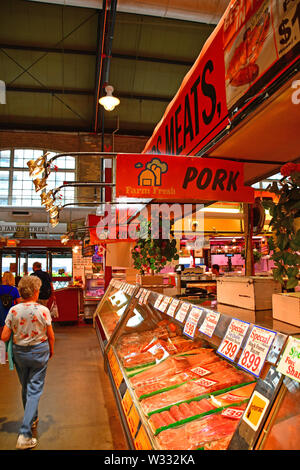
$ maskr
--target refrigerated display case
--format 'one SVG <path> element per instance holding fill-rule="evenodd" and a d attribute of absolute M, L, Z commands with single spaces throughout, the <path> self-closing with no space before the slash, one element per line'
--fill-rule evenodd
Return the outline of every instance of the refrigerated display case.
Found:
<path fill-rule="evenodd" d="M 206 450 L 215 449 L 246 450 L 260 448 L 277 448 L 278 433 L 285 432 L 285 426 L 289 427 L 291 434 L 299 419 L 299 405 L 293 406 L 293 400 L 299 396 L 298 382 L 288 379 L 292 385 L 285 394 L 287 379 L 276 367 L 290 334 L 300 335 L 299 328 L 285 330 L 285 324 L 276 321 L 276 329 L 256 323 L 234 318 L 234 308 L 231 316 L 181 300 L 156 293 L 137 286 L 105 346 L 104 354 L 106 369 L 111 381 L 129 448 L 140 450 Z M 103 303 L 96 314 L 100 319 L 105 310 Z M 296 445 L 287 440 L 281 446 Z M 126 288 L 126 284 L 119 287 L 119 291 Z"/>
<path fill-rule="evenodd" d="M 102 298 L 104 294 L 104 273 L 98 274 L 86 274 L 85 279 L 83 296 L 84 312 L 84 321 L 92 320 L 95 310 L 99 302 Z"/>

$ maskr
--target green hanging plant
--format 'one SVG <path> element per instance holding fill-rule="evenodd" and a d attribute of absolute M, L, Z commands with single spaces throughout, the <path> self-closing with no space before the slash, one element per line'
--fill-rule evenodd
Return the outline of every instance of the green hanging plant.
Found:
<path fill-rule="evenodd" d="M 297 228 L 295 221 L 300 215 L 300 164 L 288 163 L 281 168 L 281 173 L 283 176 L 278 185 L 275 181 L 266 190 L 275 193 L 278 197 L 278 202 L 268 201 L 263 202 L 265 209 L 268 209 L 272 218 L 270 222 L 274 234 L 268 241 L 270 251 L 273 251 L 271 258 L 274 262 L 276 267 L 273 271 L 273 275 L 274 279 L 279 281 L 286 289 L 294 289 L 298 284 L 300 261 L 300 229 Z"/>
<path fill-rule="evenodd" d="M 178 253 L 177 255 L 176 240 L 174 239 L 162 239 L 161 237 L 163 232 L 162 230 L 163 220 L 160 215 L 159 224 L 159 237 L 151 238 L 151 222 L 144 219 L 140 223 L 141 238 L 138 239 L 136 244 L 132 250 L 133 265 L 142 275 L 146 273 L 159 273 L 167 263 L 180 259 Z"/>

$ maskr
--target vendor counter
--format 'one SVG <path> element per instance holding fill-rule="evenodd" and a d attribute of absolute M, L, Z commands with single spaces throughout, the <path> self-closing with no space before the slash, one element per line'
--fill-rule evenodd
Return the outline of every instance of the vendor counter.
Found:
<path fill-rule="evenodd" d="M 83 298 L 83 293 L 82 288 L 74 286 L 76 287 L 68 287 L 55 290 L 56 301 L 58 309 L 59 318 L 53 318 L 53 322 L 77 322 L 82 308 Z"/>

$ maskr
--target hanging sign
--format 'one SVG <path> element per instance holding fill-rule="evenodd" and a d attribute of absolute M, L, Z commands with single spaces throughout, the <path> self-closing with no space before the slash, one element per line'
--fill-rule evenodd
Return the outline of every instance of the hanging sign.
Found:
<path fill-rule="evenodd" d="M 288 337 L 288 341 L 283 354 L 279 362 L 277 369 L 281 373 L 298 382 L 300 382 L 300 340 L 293 337 Z"/>
<path fill-rule="evenodd" d="M 232 361 L 234 361 L 241 346 L 243 340 L 248 330 L 250 324 L 246 322 L 240 320 L 232 319 L 225 335 L 217 351 L 219 354 Z"/>
<path fill-rule="evenodd" d="M 217 159 L 193 157 L 189 158 L 183 157 L 173 157 L 165 155 L 154 156 L 150 155 L 124 154 L 118 154 L 117 159 L 116 182 L 116 197 L 148 198 L 165 201 L 210 201 L 215 200 L 254 203 L 254 189 L 244 185 L 244 168 L 243 163 Z"/>
<path fill-rule="evenodd" d="M 276 335 L 276 332 L 260 327 L 254 326 L 251 331 L 241 355 L 239 360 L 238 365 L 244 369 L 257 377 L 259 377 L 261 370 L 263 366 L 269 350 L 274 339 Z"/>
<path fill-rule="evenodd" d="M 220 313 L 211 311 L 209 311 L 206 315 L 206 316 L 200 328 L 199 329 L 200 332 L 210 337 L 213 335 L 215 329 L 220 317 Z"/>
<path fill-rule="evenodd" d="M 197 307 L 192 307 L 188 317 L 185 324 L 183 331 L 183 333 L 193 338 L 194 337 L 198 322 L 202 314 L 203 310 Z"/>

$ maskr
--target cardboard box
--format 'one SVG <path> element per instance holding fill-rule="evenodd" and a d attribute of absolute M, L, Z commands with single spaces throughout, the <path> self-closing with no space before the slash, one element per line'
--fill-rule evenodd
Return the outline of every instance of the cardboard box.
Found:
<path fill-rule="evenodd" d="M 227 277 L 225 276 L 217 279 L 217 299 L 218 303 L 230 305 L 251 310 L 272 310 L 272 295 L 276 293 L 280 293 L 282 289 L 280 283 L 271 277 L 259 276 L 253 276 L 247 277 L 243 276 L 237 277 L 239 276 Z"/>
<path fill-rule="evenodd" d="M 300 292 L 296 292 L 294 293 L 289 293 L 273 294 L 272 298 L 273 310 L 273 317 L 274 319 L 300 327 Z"/>

